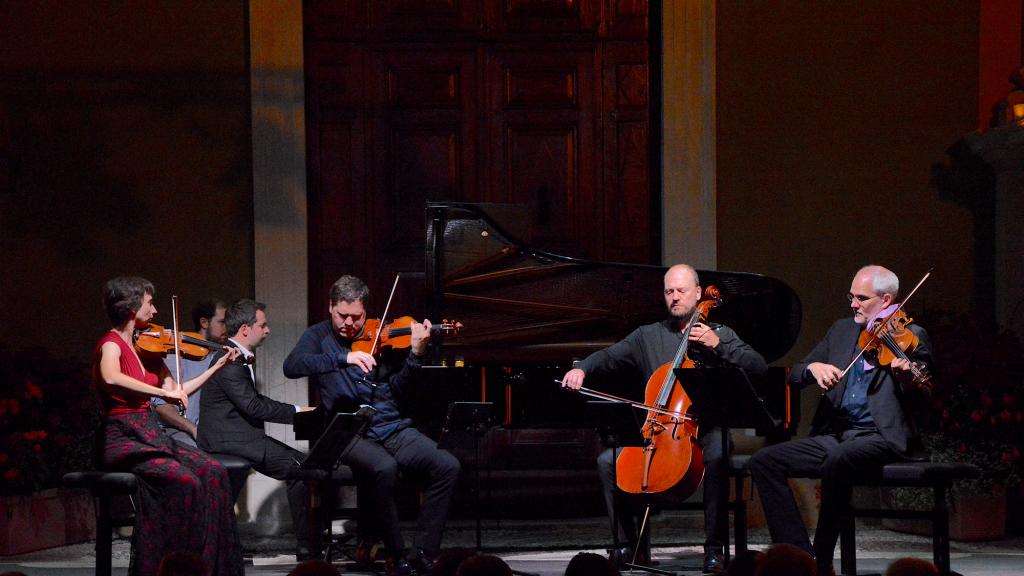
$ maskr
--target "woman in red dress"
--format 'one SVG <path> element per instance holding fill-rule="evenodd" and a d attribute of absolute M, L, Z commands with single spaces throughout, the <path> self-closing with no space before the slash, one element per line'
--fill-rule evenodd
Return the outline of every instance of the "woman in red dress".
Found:
<path fill-rule="evenodd" d="M 132 472 L 138 476 L 140 485 L 133 536 L 133 551 L 129 571 L 132 576 L 155 576 L 162 558 L 172 552 L 188 552 L 204 558 L 209 576 L 236 576 L 244 573 L 228 474 L 223 466 L 197 449 L 176 443 L 161 433 L 149 405 L 151 397 L 165 398 L 169 403 L 187 405 L 187 390 L 193 390 L 238 354 L 225 354 L 202 375 L 178 387 L 161 363 L 160 376 L 147 370 L 132 344 L 135 329 L 146 327 L 157 311 L 152 302 L 155 289 L 147 279 L 133 277 L 118 277 L 106 283 L 103 296 L 104 306 L 113 326 L 96 347 L 93 368 L 93 380 L 102 401 L 104 412 L 99 463 L 103 469 Z"/>

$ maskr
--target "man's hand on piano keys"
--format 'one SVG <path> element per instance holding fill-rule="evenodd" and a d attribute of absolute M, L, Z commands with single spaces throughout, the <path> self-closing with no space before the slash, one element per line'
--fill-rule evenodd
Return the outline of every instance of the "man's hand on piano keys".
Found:
<path fill-rule="evenodd" d="M 376 360 L 370 353 L 359 351 L 352 351 L 347 354 L 346 361 L 349 365 L 356 365 L 366 374 L 376 366 Z"/>
<path fill-rule="evenodd" d="M 316 409 L 316 406 L 299 406 L 297 410 L 297 412 L 307 412 L 312 411 Z"/>

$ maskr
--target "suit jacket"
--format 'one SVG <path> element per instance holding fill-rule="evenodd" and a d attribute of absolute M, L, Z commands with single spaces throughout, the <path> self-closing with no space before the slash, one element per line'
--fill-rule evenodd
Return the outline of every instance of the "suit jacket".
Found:
<path fill-rule="evenodd" d="M 914 397 L 927 394 L 927 390 L 919 390 L 917 386 L 908 382 L 904 384 L 897 380 L 888 366 L 878 366 L 873 371 L 868 389 L 868 405 L 876 427 L 888 444 L 897 452 L 906 456 L 912 447 L 916 434 L 912 420 L 910 406 Z M 859 350 L 857 343 L 863 327 L 850 318 L 835 322 L 821 342 L 799 363 L 794 365 L 789 378 L 791 384 L 802 386 L 816 384 L 807 367 L 812 362 L 822 362 L 845 369 Z M 811 435 L 839 432 L 846 428 L 844 414 L 840 408 L 848 378 L 844 377 L 836 386 L 822 396 L 812 423 Z M 908 326 L 920 339 L 920 345 L 909 355 L 912 361 L 926 365 L 931 361 L 931 351 L 926 331 L 915 323 Z"/>
<path fill-rule="evenodd" d="M 264 455 L 265 422 L 294 423 L 295 406 L 268 398 L 258 393 L 248 366 L 240 363 L 232 363 L 222 368 L 204 384 L 201 399 L 198 445 L 206 451 L 233 454 L 255 461 L 261 460 Z M 212 362 L 225 352 L 218 352 Z"/>

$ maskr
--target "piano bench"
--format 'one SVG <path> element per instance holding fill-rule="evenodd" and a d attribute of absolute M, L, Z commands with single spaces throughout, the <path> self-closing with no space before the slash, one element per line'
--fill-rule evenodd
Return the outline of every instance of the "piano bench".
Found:
<path fill-rule="evenodd" d="M 855 518 L 859 517 L 925 520 L 931 522 L 932 534 L 933 561 L 943 575 L 950 575 L 949 512 L 946 501 L 947 492 L 955 480 L 976 478 L 981 470 L 974 464 L 933 462 L 894 462 L 884 466 L 879 474 L 856 481 L 856 486 L 920 487 L 932 489 L 932 507 L 927 510 L 917 510 L 886 508 L 860 508 L 852 506 L 841 530 L 841 572 L 848 576 L 856 576 Z"/>
<path fill-rule="evenodd" d="M 96 576 L 110 576 L 112 572 L 112 531 L 114 527 L 134 525 L 134 501 L 130 500 L 138 490 L 138 479 L 133 473 L 124 472 L 86 471 L 88 472 L 71 472 L 64 475 L 62 481 L 65 487 L 86 489 L 90 491 L 95 501 L 96 529 L 96 563 L 95 572 Z M 116 498 L 128 498 L 131 505 L 124 508 L 132 511 L 128 514 L 119 514 L 114 512 L 115 508 L 111 502 Z"/>
<path fill-rule="evenodd" d="M 244 486 L 252 466 L 248 460 L 235 455 L 211 452 L 206 454 L 221 463 L 227 470 L 231 486 L 232 494 L 232 502 L 236 501 L 241 491 Z"/>

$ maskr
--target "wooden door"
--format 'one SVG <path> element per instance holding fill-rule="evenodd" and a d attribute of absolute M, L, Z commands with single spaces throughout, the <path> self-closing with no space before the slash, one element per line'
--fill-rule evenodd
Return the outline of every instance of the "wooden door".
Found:
<path fill-rule="evenodd" d="M 554 252 L 591 259 L 648 263 L 657 261 L 658 208 L 649 191 L 646 2 L 617 0 L 490 0 L 455 2 L 436 0 L 308 0 L 305 6 L 307 121 L 309 188 L 311 320 L 321 319 L 328 286 L 343 272 L 361 276 L 382 300 L 396 271 L 409 278 L 397 298 L 404 313 L 420 314 L 425 251 L 424 204 L 427 200 L 508 202 L 526 204 L 530 215 L 528 243 Z"/>

